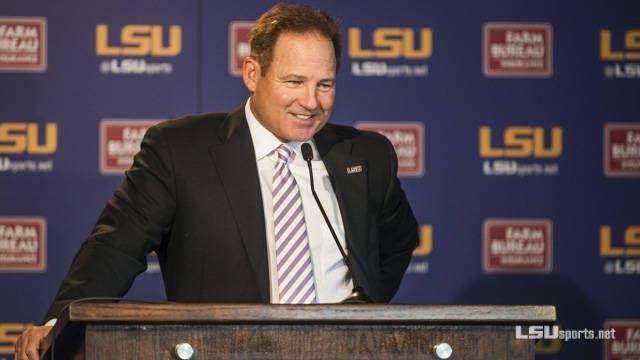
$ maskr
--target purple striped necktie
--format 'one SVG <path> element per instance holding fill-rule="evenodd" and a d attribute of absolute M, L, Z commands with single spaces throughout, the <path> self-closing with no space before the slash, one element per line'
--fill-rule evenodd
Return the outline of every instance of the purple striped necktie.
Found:
<path fill-rule="evenodd" d="M 278 156 L 274 172 L 272 185 L 273 211 L 278 282 L 278 288 L 280 303 L 289 304 L 303 304 L 316 303 L 316 292 L 308 238 L 301 198 L 297 184 L 287 165 L 292 156 L 292 152 L 286 145 L 282 144 L 275 150 Z"/>

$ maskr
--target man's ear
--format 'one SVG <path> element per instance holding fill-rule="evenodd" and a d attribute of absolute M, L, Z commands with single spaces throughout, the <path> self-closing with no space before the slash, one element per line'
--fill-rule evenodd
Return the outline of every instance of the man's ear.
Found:
<path fill-rule="evenodd" d="M 257 60 L 250 56 L 244 59 L 243 64 L 243 80 L 248 90 L 252 93 L 254 93 L 256 89 L 258 80 L 261 76 L 261 70 Z"/>

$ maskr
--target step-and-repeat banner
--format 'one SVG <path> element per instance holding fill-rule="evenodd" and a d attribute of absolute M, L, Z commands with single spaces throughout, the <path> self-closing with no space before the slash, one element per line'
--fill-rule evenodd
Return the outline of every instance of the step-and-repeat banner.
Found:
<path fill-rule="evenodd" d="M 394 303 L 473 304 L 556 304 L 560 328 L 582 338 L 566 342 L 551 329 L 526 328 L 518 335 L 544 338 L 536 345 L 539 359 L 640 359 L 640 3 L 629 1 L 510 1 L 417 0 L 315 1 L 307 3 L 325 8 L 339 20 L 344 36 L 344 51 L 338 81 L 337 104 L 332 121 L 382 133 L 394 143 L 399 159 L 399 175 L 420 224 L 420 243 Z M 239 76 L 243 57 L 249 53 L 248 32 L 256 17 L 276 2 L 248 0 L 225 2 L 202 0 L 87 1 L 5 0 L 0 3 L 0 280 L 0 359 L 10 359 L 16 335 L 32 323 L 39 323 L 81 242 L 86 238 L 104 204 L 121 181 L 148 126 L 184 114 L 229 110 L 240 106 L 249 96 Z M 138 278 L 127 298 L 162 301 L 164 296 L 157 260 L 150 254 L 148 271 Z M 599 329 L 615 329 L 615 339 L 599 340 Z"/>

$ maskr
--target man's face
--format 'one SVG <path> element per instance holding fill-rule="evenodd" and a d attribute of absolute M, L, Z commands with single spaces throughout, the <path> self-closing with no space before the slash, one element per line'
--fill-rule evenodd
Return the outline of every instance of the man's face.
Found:
<path fill-rule="evenodd" d="M 328 122 L 335 99 L 336 62 L 333 45 L 329 39 L 314 32 L 304 33 L 294 33 L 286 32 L 279 35 L 273 51 L 273 58 L 266 74 L 262 73 L 255 59 L 247 58 L 244 65 L 243 78 L 248 89 L 252 92 L 251 109 L 260 123 L 283 142 L 308 140 Z"/>

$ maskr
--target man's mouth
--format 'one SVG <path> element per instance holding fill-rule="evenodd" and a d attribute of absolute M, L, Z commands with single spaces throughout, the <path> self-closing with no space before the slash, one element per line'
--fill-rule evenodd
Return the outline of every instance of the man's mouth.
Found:
<path fill-rule="evenodd" d="M 315 114 L 306 114 L 308 115 L 302 114 L 294 114 L 295 117 L 300 120 L 307 120 L 311 119 L 314 115 Z"/>

